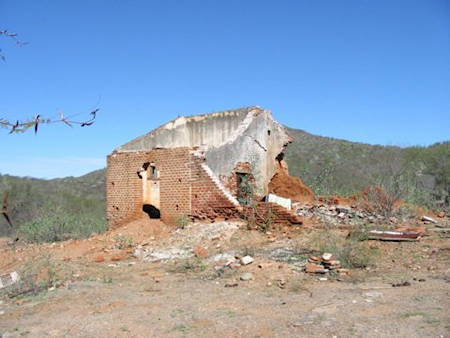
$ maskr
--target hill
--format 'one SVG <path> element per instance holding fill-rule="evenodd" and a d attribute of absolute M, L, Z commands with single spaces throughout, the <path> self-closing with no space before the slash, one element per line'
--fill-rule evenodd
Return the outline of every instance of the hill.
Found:
<path fill-rule="evenodd" d="M 448 208 L 450 201 L 450 142 L 438 143 L 428 147 L 410 147 L 404 148 L 388 146 L 371 145 L 313 135 L 301 130 L 288 128 L 289 133 L 295 141 L 287 148 L 285 155 L 291 175 L 298 176 L 319 195 L 336 194 L 347 196 L 361 190 L 369 184 L 382 184 L 391 192 L 397 194 L 407 201 L 435 208 Z M 80 177 L 70 177 L 48 180 L 0 175 L 0 193 L 10 191 L 10 214 L 15 226 L 50 213 L 67 214 L 77 218 L 88 217 L 95 220 L 104 219 L 105 209 L 105 168 Z M 4 220 L 0 219 L 0 235 L 13 233 Z"/>
<path fill-rule="evenodd" d="M 105 169 L 101 169 L 92 172 L 80 177 L 70 177 L 47 180 L 25 177 L 19 177 L 7 175 L 0 175 L 0 191 L 2 197 L 4 191 L 9 191 L 9 213 L 13 221 L 14 229 L 11 229 L 3 218 L 0 221 L 0 235 L 4 235 L 13 233 L 17 227 L 25 222 L 29 221 L 50 213 L 68 214 L 80 217 L 84 217 L 88 216 L 92 219 L 99 219 L 104 218 L 105 210 Z"/>
<path fill-rule="evenodd" d="M 301 130 L 287 128 L 294 141 L 286 150 L 285 157 L 292 175 L 299 177 L 318 194 L 337 194 L 346 196 L 361 190 L 369 184 L 379 184 L 384 186 L 391 192 L 412 203 L 423 204 L 433 208 L 448 206 L 450 202 L 450 142 L 437 143 L 428 147 L 409 147 L 405 148 L 390 146 L 371 145 L 313 135 Z"/>

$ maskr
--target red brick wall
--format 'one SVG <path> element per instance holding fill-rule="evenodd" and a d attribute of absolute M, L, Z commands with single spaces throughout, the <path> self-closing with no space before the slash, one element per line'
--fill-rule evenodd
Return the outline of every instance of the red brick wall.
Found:
<path fill-rule="evenodd" d="M 161 215 L 161 220 L 168 224 L 174 224 L 176 219 L 182 214 L 189 215 L 191 210 L 190 189 L 190 172 L 189 168 L 190 148 L 174 148 L 172 149 L 152 150 L 160 155 L 155 159 L 156 166 L 160 168 L 160 193 Z"/>
<path fill-rule="evenodd" d="M 107 208 L 107 217 L 110 227 L 115 227 L 126 221 L 141 215 L 142 211 L 142 185 L 141 181 L 137 175 L 137 171 L 139 171 L 147 157 L 146 153 L 113 153 L 107 157 L 107 178 L 106 182 Z"/>
<path fill-rule="evenodd" d="M 226 218 L 237 218 L 238 212 L 236 208 L 216 185 L 201 165 L 205 160 L 193 154 L 190 148 L 174 148 L 170 149 L 156 149 L 149 151 L 113 153 L 107 157 L 107 216 L 110 226 L 114 228 L 139 217 L 149 217 L 142 211 L 143 201 L 142 181 L 137 174 L 145 162 L 155 163 L 156 168 L 159 172 L 160 188 L 160 206 L 161 220 L 168 224 L 174 224 L 177 217 L 183 214 L 192 216 L 201 219 L 214 218 L 218 216 Z"/>
<path fill-rule="evenodd" d="M 190 185 L 189 148 L 174 148 L 172 149 L 158 149 L 142 152 L 132 152 L 114 153 L 108 156 L 107 161 L 108 168 L 107 173 L 107 215 L 110 226 L 115 227 L 139 217 L 148 217 L 142 210 L 142 180 L 138 177 L 137 173 L 145 162 L 154 162 L 160 174 L 160 204 L 161 220 L 171 225 L 180 214 L 190 214 Z"/>
<path fill-rule="evenodd" d="M 205 160 L 192 154 L 190 159 L 191 177 L 191 197 L 192 205 L 190 214 L 196 218 L 202 219 L 213 218 L 218 215 L 225 216 L 235 214 L 235 207 L 215 184 L 208 174 L 202 167 L 201 165 Z"/>

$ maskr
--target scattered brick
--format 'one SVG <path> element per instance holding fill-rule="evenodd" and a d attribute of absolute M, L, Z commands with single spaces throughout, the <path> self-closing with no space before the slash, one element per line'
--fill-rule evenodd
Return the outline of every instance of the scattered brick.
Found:
<path fill-rule="evenodd" d="M 194 251 L 195 256 L 202 259 L 208 257 L 208 253 L 207 252 L 204 248 L 200 247 L 196 246 L 198 247 L 194 247 L 193 251 Z"/>

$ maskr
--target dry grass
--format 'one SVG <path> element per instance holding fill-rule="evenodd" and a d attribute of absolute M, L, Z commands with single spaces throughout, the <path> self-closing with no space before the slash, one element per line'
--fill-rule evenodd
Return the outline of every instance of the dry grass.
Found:
<path fill-rule="evenodd" d="M 355 232 L 346 238 L 343 233 L 328 226 L 325 226 L 325 228 L 314 235 L 313 235 L 311 243 L 313 247 L 323 253 L 324 252 L 332 253 L 335 259 L 339 260 L 344 268 L 364 268 L 373 265 L 378 251 L 369 247 L 368 243 L 364 241 L 367 235 L 365 231 L 361 231 Z"/>
<path fill-rule="evenodd" d="M 57 287 L 63 284 L 66 280 L 70 279 L 70 271 L 65 268 L 65 263 L 57 260 L 48 255 L 42 255 L 30 260 L 17 271 L 21 279 L 11 286 L 1 291 L 0 295 L 7 296 L 8 298 L 12 298 L 28 296 L 35 296 L 43 292 L 45 292 L 52 287 Z"/>

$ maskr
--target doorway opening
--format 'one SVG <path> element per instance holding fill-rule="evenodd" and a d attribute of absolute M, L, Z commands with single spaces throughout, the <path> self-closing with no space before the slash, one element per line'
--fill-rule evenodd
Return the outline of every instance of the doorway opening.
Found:
<path fill-rule="evenodd" d="M 160 218 L 160 186 L 159 171 L 155 163 L 149 162 L 145 162 L 138 173 L 139 178 L 142 180 L 142 211 L 148 214 L 151 219 Z"/>
<path fill-rule="evenodd" d="M 237 199 L 241 205 L 248 205 L 250 204 L 253 193 L 253 187 L 250 181 L 250 175 L 247 173 L 236 172 L 237 184 Z"/>
<path fill-rule="evenodd" d="M 161 217 L 160 212 L 160 210 L 154 206 L 150 204 L 143 204 L 142 211 L 148 215 L 150 219 L 158 219 Z"/>

